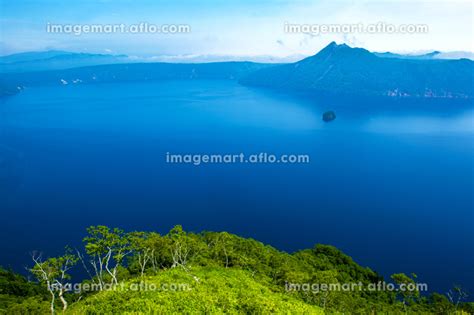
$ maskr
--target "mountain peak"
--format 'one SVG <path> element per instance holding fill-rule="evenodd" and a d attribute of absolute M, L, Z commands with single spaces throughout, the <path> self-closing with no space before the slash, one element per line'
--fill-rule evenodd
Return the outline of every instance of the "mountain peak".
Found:
<path fill-rule="evenodd" d="M 336 58 L 336 59 L 359 58 L 368 58 L 373 57 L 373 54 L 366 50 L 362 48 L 355 48 L 351 47 L 344 43 L 338 44 L 333 41 L 322 49 L 316 54 L 301 61 L 302 62 L 310 62 L 322 60 L 326 60 Z"/>
<path fill-rule="evenodd" d="M 337 44 L 337 43 L 333 41 L 315 55 L 316 56 L 322 56 L 345 54 L 355 54 L 363 52 L 364 53 L 370 54 L 371 53 L 366 50 L 361 48 L 355 48 L 351 47 L 344 43 L 340 44 Z"/>
<path fill-rule="evenodd" d="M 352 48 L 350 47 L 344 43 L 340 44 L 338 44 L 334 41 L 333 41 L 330 43 L 324 48 L 320 51 L 329 50 L 335 50 L 347 48 Z"/>
<path fill-rule="evenodd" d="M 400 97 L 449 98 L 472 99 L 474 95 L 472 87 L 472 74 L 474 70 L 474 62 L 456 60 L 439 62 L 404 58 L 396 58 L 391 54 L 387 57 L 381 58 L 376 54 L 362 48 L 353 48 L 346 45 L 332 42 L 316 54 L 293 64 L 287 64 L 259 70 L 240 80 L 244 84 L 279 89 L 307 91 L 313 93 L 325 93 L 349 95 Z"/>

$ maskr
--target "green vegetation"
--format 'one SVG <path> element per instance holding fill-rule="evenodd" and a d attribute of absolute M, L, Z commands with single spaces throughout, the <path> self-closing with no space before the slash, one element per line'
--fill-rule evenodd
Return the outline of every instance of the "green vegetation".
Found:
<path fill-rule="evenodd" d="M 0 314 L 45 314 L 59 312 L 74 314 L 162 314 L 166 313 L 203 314 L 321 314 L 325 313 L 378 314 L 413 314 L 417 313 L 448 314 L 468 314 L 474 311 L 474 304 L 465 302 L 467 295 L 459 288 L 455 288 L 446 295 L 434 293 L 425 297 L 416 285 L 416 275 L 393 274 L 391 284 L 401 290 L 371 289 L 386 283 L 380 275 L 355 263 L 351 258 L 332 246 L 320 245 L 291 254 L 286 253 L 252 239 L 247 239 L 225 232 L 187 233 L 178 225 L 164 236 L 154 232 L 126 232 L 104 226 L 93 226 L 87 229 L 88 235 L 84 238 L 85 252 L 73 251 L 67 247 L 63 256 L 42 259 L 41 255 L 33 255 L 33 264 L 29 272 L 38 280 L 33 283 L 10 271 L 0 269 Z M 90 278 L 79 282 L 73 280 L 69 274 L 72 268 L 86 271 Z"/>
<path fill-rule="evenodd" d="M 14 273 L 13 271 L 0 268 L 0 314 L 39 314 L 43 311 L 48 308 L 48 304 L 47 299 L 48 297 L 46 289 L 36 283 L 27 281 L 24 277 Z"/>
<path fill-rule="evenodd" d="M 71 307 L 71 313 L 76 314 L 90 313 L 97 314 L 113 314 L 129 312 L 158 313 L 162 314 L 171 313 L 197 313 L 216 314 L 223 313 L 234 314 L 241 313 L 246 314 L 259 313 L 283 313 L 291 310 L 295 313 L 302 314 L 306 313 L 319 314 L 324 313 L 321 309 L 315 306 L 307 304 L 296 298 L 270 289 L 270 286 L 260 282 L 253 278 L 251 273 L 236 269 L 227 269 L 220 267 L 210 268 L 196 267 L 190 274 L 179 268 L 169 269 L 161 272 L 155 276 L 147 276 L 141 280 L 134 279 L 125 281 L 125 285 L 114 291 L 103 292 L 93 299 L 88 299 Z M 132 291 L 133 285 L 143 290 Z M 166 289 L 169 284 L 174 284 L 173 289 Z"/>

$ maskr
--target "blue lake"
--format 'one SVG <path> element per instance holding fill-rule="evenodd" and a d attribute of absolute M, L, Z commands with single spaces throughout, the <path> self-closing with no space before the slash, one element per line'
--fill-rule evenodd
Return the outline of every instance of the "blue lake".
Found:
<path fill-rule="evenodd" d="M 244 87 L 232 81 L 170 81 L 166 82 L 124 83 L 31 88 L 0 102 L 0 206 L 2 217 L 0 225 L 0 264 L 19 270 L 30 263 L 28 251 L 40 249 L 47 255 L 56 255 L 66 244 L 79 245 L 87 226 L 101 224 L 131 229 L 167 231 L 175 224 L 182 224 L 187 231 L 224 230 L 257 239 L 284 250 L 292 251 L 323 243 L 334 245 L 353 257 L 355 261 L 386 276 L 396 272 L 417 273 L 419 281 L 427 283 L 430 289 L 445 292 L 454 284 L 460 284 L 474 294 L 474 104 L 451 101 L 366 100 L 362 99 L 298 96 Z M 208 164 L 199 166 L 165 163 L 166 152 L 200 154 L 309 154 L 310 164 Z M 336 111 L 337 119 L 329 124 L 321 120 L 322 113 L 330 109 Z"/>

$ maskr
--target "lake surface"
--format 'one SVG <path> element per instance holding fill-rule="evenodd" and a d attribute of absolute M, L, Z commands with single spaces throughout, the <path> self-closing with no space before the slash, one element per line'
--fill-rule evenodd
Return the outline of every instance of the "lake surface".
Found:
<path fill-rule="evenodd" d="M 460 284 L 474 294 L 474 193 L 474 105 L 461 102 L 389 101 L 297 96 L 244 87 L 232 81 L 171 81 L 159 82 L 42 87 L 28 89 L 13 97 L 0 101 L 0 206 L 2 217 L 0 225 L 0 264 L 20 270 L 30 263 L 28 252 L 39 248 L 47 255 L 56 255 L 67 244 L 78 245 L 90 225 L 102 224 L 127 229 L 168 231 L 174 224 L 182 224 L 186 230 L 224 230 L 257 239 L 284 250 L 292 251 L 323 243 L 334 245 L 353 257 L 355 261 L 387 276 L 396 272 L 417 273 L 419 282 L 427 283 L 430 289 L 445 292 L 454 284 Z M 165 163 L 166 153 L 217 154 L 309 154 L 310 164 L 208 164 L 199 166 Z M 328 109 L 336 111 L 337 119 L 329 124 L 321 120 L 322 113 Z"/>

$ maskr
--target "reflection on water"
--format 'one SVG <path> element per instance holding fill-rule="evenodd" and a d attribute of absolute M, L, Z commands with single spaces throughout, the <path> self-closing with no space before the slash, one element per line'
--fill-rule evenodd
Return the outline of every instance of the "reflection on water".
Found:
<path fill-rule="evenodd" d="M 367 131 L 375 132 L 398 133 L 434 134 L 446 134 L 453 133 L 470 134 L 474 133 L 474 111 L 467 111 L 452 117 L 420 116 L 396 117 L 382 116 L 369 119 L 365 127 Z"/>

